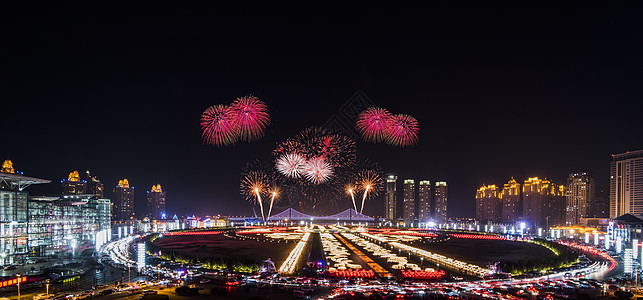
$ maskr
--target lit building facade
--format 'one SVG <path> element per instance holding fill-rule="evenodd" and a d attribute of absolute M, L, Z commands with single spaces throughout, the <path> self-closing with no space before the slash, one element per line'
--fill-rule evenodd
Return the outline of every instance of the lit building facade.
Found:
<path fill-rule="evenodd" d="M 390 220 L 395 220 L 396 216 L 396 204 L 397 206 L 396 197 L 396 193 L 397 175 L 390 173 L 386 175 L 386 186 L 385 205 L 386 203 L 385 212 L 385 219 Z"/>
<path fill-rule="evenodd" d="M 445 223 L 447 220 L 447 204 L 448 194 L 447 183 L 443 181 L 435 182 L 434 195 L 434 200 L 435 204 L 434 215 L 436 222 L 441 223 Z"/>
<path fill-rule="evenodd" d="M 403 185 L 404 198 L 403 201 L 404 208 L 403 212 L 404 214 L 403 219 L 404 217 L 404 222 L 408 223 L 412 223 L 415 219 L 415 181 L 412 179 L 405 179 Z"/>
<path fill-rule="evenodd" d="M 431 186 L 430 181 L 426 180 L 421 180 L 418 184 L 418 218 L 420 222 L 428 222 L 431 218 L 432 205 L 431 204 Z"/>
<path fill-rule="evenodd" d="M 3 164 L 0 170 L 0 265 L 10 265 L 21 261 L 29 254 L 28 243 L 28 194 L 24 189 L 33 184 L 49 183 L 51 181 L 26 176 L 16 172 L 11 161 L 7 160 Z"/>
<path fill-rule="evenodd" d="M 487 185 L 481 187 L 477 190 L 475 198 L 476 200 L 476 218 L 479 222 L 484 223 L 490 222 L 495 223 L 501 222 L 502 214 L 502 209 L 501 200 L 499 196 L 500 193 L 498 187 L 495 185 Z"/>
<path fill-rule="evenodd" d="M 625 214 L 631 214 L 639 218 L 643 218 L 643 149 L 636 151 L 630 151 L 625 153 L 612 155 L 612 160 L 610 164 L 610 218 L 616 218 Z"/>
<path fill-rule="evenodd" d="M 129 183 L 127 179 L 122 179 L 124 180 L 119 180 L 118 186 L 114 187 L 112 201 L 113 206 L 112 211 L 112 216 L 113 220 L 126 220 L 130 219 L 134 217 L 134 187 L 130 187 Z"/>
<path fill-rule="evenodd" d="M 79 195 L 86 194 L 86 190 L 87 186 L 86 181 L 80 179 L 79 173 L 76 170 L 68 174 L 68 179 L 61 181 L 62 191 L 62 195 Z"/>
<path fill-rule="evenodd" d="M 156 184 L 158 185 L 153 185 L 151 190 L 147 192 L 147 217 L 154 219 L 160 219 L 164 217 L 166 210 L 165 205 L 166 207 L 166 193 L 162 189 L 161 184 Z"/>
<path fill-rule="evenodd" d="M 502 208 L 501 211 L 501 221 L 504 223 L 513 223 L 517 221 L 520 217 L 522 210 L 521 211 L 520 191 L 521 193 L 520 184 L 512 177 L 504 186 L 502 192 L 500 193 L 501 203 Z"/>
<path fill-rule="evenodd" d="M 62 197 L 33 197 L 29 199 L 28 245 L 32 256 L 43 257 L 65 251 L 79 251 L 101 245 L 109 240 L 111 235 L 110 216 L 110 199 L 98 199 L 92 195 L 66 195 Z"/>
<path fill-rule="evenodd" d="M 570 173 L 567 180 L 567 192 L 566 207 L 566 225 L 576 225 L 580 224 L 580 219 L 590 217 L 590 206 L 594 204 L 595 190 L 595 186 L 594 179 L 585 172 L 578 173 Z"/>

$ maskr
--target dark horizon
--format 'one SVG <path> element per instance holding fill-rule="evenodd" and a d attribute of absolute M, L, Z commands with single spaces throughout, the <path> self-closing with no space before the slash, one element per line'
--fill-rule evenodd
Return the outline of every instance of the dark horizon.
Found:
<path fill-rule="evenodd" d="M 358 156 L 378 162 L 385 173 L 397 172 L 400 182 L 407 178 L 446 181 L 449 186 L 449 217 L 474 217 L 474 191 L 483 184 L 503 185 L 512 177 L 520 182 L 529 177 L 544 177 L 563 185 L 569 173 L 586 170 L 595 178 L 598 187 L 608 188 L 610 154 L 643 149 L 643 120 L 638 115 L 641 98 L 643 31 L 640 5 L 529 6 L 515 3 L 508 6 L 427 4 L 414 6 L 318 8 L 258 6 L 246 7 L 131 7 L 126 11 L 118 9 L 66 7 L 11 9 L 1 71 L 2 127 L 5 131 L 0 160 L 11 159 L 16 169 L 29 176 L 53 180 L 51 184 L 27 188 L 31 195 L 55 194 L 68 172 L 89 170 L 103 182 L 108 197 L 119 179 L 127 178 L 136 189 L 136 212 L 145 205 L 145 192 L 158 183 L 166 190 L 168 213 L 250 215 L 252 206 L 239 195 L 240 173 L 245 164 L 255 159 L 270 160 L 275 144 L 310 126 L 322 126 L 357 91 L 362 91 L 372 102 L 395 113 L 412 114 L 420 123 L 419 141 L 415 146 L 400 148 L 357 141 Z M 199 126 L 200 114 L 211 105 L 228 103 L 251 93 L 268 103 L 272 121 L 263 140 L 219 148 L 203 144 Z M 366 214 L 383 215 L 384 206 L 382 198 L 366 205 Z M 350 206 L 348 197 L 339 202 L 338 212 Z"/>

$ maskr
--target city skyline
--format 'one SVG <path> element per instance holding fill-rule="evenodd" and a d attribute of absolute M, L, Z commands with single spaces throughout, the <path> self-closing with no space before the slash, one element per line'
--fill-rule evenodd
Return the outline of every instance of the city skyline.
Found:
<path fill-rule="evenodd" d="M 373 104 L 396 113 L 412 114 L 421 124 L 417 144 L 402 148 L 356 140 L 359 156 L 379 163 L 384 173 L 396 173 L 399 177 L 448 182 L 448 216 L 475 216 L 475 190 L 484 183 L 501 183 L 512 177 L 521 180 L 536 176 L 563 184 L 570 172 L 587 171 L 594 176 L 597 188 L 609 188 L 609 164 L 612 154 L 643 149 L 642 120 L 608 112 L 625 107 L 635 112 L 638 107 L 641 58 L 637 51 L 640 39 L 639 7 L 608 6 L 558 7 L 516 5 L 517 13 L 510 14 L 491 6 L 463 7 L 425 3 L 425 7 L 399 6 L 388 8 L 347 7 L 344 11 L 321 10 L 307 13 L 306 18 L 286 12 L 266 14 L 264 8 L 174 9 L 141 14 L 135 9 L 125 12 L 94 11 L 76 15 L 74 8 L 16 10 L 7 42 L 13 46 L 2 50 L 5 63 L 2 73 L 3 128 L 21 127 L 24 133 L 8 135 L 0 152 L 0 160 L 9 159 L 26 175 L 49 179 L 55 183 L 32 187 L 30 195 L 60 194 L 62 190 L 56 183 L 75 170 L 82 175 L 87 169 L 103 183 L 107 199 L 119 180 L 127 178 L 141 191 L 159 182 L 171 195 L 166 209 L 179 215 L 199 211 L 208 214 L 251 214 L 251 206 L 239 193 L 239 175 L 245 164 L 255 159 L 270 160 L 274 145 L 308 127 L 328 124 L 358 91 Z M 272 118 L 262 139 L 218 148 L 203 143 L 198 121 L 202 112 L 212 105 L 223 104 L 252 93 L 266 102 Z M 383 215 L 384 193 L 366 205 L 365 214 Z M 337 212 L 351 206 L 349 197 L 338 199 Z M 134 193 L 136 206 L 145 205 L 145 192 Z M 584 128 L 574 132 L 574 139 L 563 133 L 571 128 Z M 237 25 L 240 15 L 245 21 Z"/>

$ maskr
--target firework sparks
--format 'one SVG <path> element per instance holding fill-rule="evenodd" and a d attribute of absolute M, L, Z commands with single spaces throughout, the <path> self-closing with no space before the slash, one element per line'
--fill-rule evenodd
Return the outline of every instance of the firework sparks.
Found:
<path fill-rule="evenodd" d="M 388 133 L 387 143 L 396 146 L 403 147 L 415 144 L 417 140 L 417 136 L 419 131 L 419 124 L 416 119 L 408 115 L 399 114 L 393 117 L 389 128 Z"/>
<path fill-rule="evenodd" d="M 240 137 L 241 138 L 247 141 L 257 140 L 263 136 L 266 127 L 270 121 L 269 112 L 265 103 L 254 96 L 248 96 L 239 98 L 231 104 L 230 110 L 232 114 L 235 125 Z"/>
<path fill-rule="evenodd" d="M 287 153 L 278 158 L 276 162 L 275 168 L 282 174 L 288 177 L 293 178 L 300 178 L 305 171 L 306 159 L 302 157 L 296 153 Z"/>
<path fill-rule="evenodd" d="M 371 107 L 360 113 L 356 126 L 362 137 L 365 141 L 374 142 L 380 142 L 386 140 L 386 136 L 391 123 L 391 113 L 385 109 L 375 107 Z"/>
<path fill-rule="evenodd" d="M 333 169 L 324 158 L 320 157 L 316 157 L 308 160 L 305 166 L 305 174 L 304 172 L 305 177 L 313 183 L 318 184 L 326 182 L 333 174 Z"/>
<path fill-rule="evenodd" d="M 205 110 L 202 115 L 201 120 L 202 137 L 207 143 L 218 147 L 224 145 L 234 144 L 237 140 L 237 136 L 229 107 L 222 105 L 216 105 Z"/>

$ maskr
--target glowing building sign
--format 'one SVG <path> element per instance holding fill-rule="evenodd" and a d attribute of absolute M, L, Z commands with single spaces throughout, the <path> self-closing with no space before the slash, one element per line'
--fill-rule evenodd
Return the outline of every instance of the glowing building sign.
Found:
<path fill-rule="evenodd" d="M 145 267 L 146 254 L 145 247 L 145 243 L 139 243 L 137 249 L 137 264 L 139 271 Z"/>
<path fill-rule="evenodd" d="M 633 271 L 633 253 L 632 249 L 625 249 L 624 258 L 624 273 L 627 274 L 631 275 Z"/>

